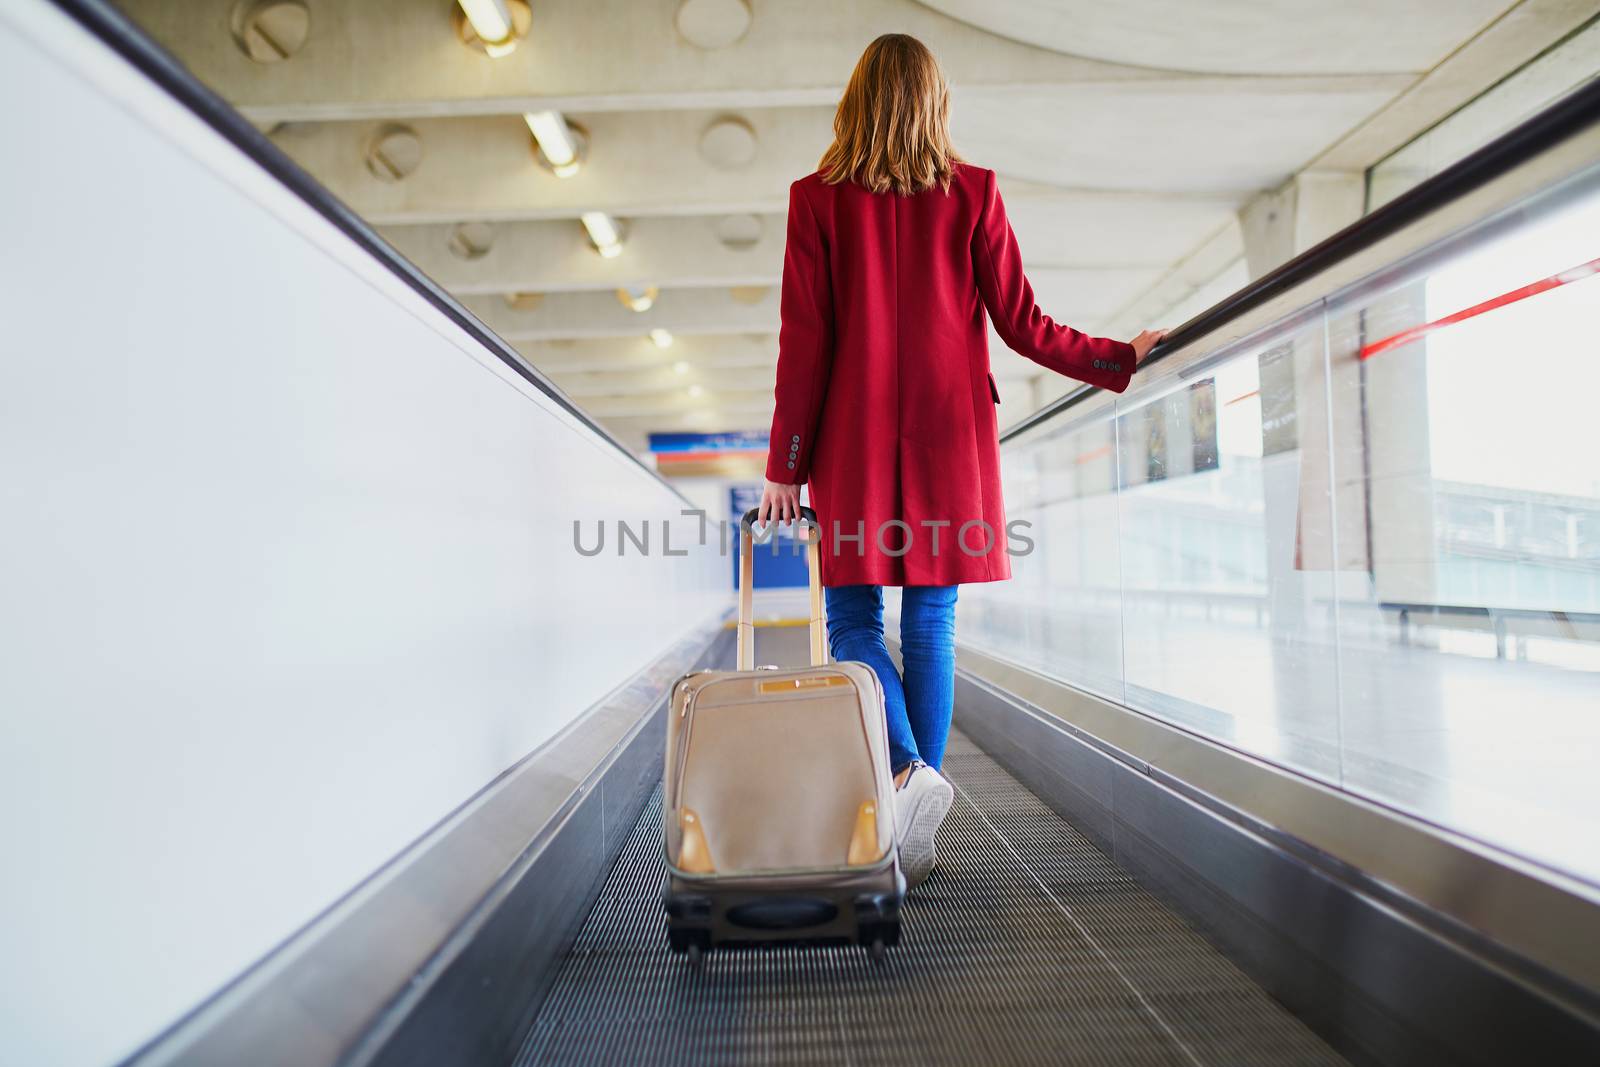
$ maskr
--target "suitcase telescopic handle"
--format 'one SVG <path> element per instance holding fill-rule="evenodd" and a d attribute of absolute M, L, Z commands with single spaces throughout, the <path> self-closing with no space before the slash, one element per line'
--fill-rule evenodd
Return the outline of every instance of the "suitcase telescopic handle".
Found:
<path fill-rule="evenodd" d="M 759 516 L 759 509 L 751 509 L 743 517 L 740 524 L 740 563 L 736 670 L 754 670 L 753 573 L 754 542 L 753 527 Z M 821 539 L 821 525 L 814 510 L 803 505 L 799 510 L 804 529 L 808 530 L 806 553 L 809 584 L 809 612 L 810 662 L 812 666 L 820 666 L 828 662 L 822 590 L 820 585 L 819 546 Z"/>

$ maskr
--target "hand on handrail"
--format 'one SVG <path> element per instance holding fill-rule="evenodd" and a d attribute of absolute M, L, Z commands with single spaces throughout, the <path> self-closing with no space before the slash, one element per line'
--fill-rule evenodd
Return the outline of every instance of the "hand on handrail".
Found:
<path fill-rule="evenodd" d="M 1143 330 L 1130 342 L 1136 353 L 1136 363 L 1143 363 L 1150 352 L 1156 345 L 1166 338 L 1169 331 L 1165 329 Z"/>

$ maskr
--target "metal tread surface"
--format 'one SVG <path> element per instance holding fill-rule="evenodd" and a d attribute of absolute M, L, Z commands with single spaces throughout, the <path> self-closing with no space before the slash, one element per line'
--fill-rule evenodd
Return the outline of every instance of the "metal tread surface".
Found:
<path fill-rule="evenodd" d="M 515 1065 L 1002 1064 L 1184 1065 L 1191 1067 L 1343 1063 L 1337 1054 L 1086 839 L 966 738 L 954 735 L 944 767 L 958 794 L 938 840 L 939 866 L 906 901 L 902 942 L 877 964 L 859 947 L 790 947 L 712 952 L 697 966 L 666 949 L 659 788 L 640 819 L 539 1011 Z"/>

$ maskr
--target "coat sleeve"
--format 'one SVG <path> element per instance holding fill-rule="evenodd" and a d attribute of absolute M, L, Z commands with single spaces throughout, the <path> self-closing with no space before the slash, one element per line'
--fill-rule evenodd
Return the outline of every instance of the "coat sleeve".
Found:
<path fill-rule="evenodd" d="M 1019 248 L 1007 218 L 993 171 L 986 172 L 984 199 L 978 224 L 974 232 L 972 252 L 978 288 L 997 332 L 1011 350 L 1058 373 L 1120 393 L 1127 388 L 1135 368 L 1136 354 L 1130 343 L 1094 337 L 1054 322 L 1037 307 L 1032 288 L 1024 273 Z"/>
<path fill-rule="evenodd" d="M 829 378 L 833 352 L 833 311 L 828 262 L 820 227 L 800 181 L 791 185 L 786 248 L 781 290 L 781 319 L 775 393 L 775 411 L 770 435 L 766 477 L 773 482 L 797 484 L 807 481 L 815 434 Z"/>

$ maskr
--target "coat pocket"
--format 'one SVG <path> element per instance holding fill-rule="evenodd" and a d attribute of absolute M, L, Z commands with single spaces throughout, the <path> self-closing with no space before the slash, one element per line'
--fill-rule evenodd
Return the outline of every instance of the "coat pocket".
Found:
<path fill-rule="evenodd" d="M 995 377 L 992 372 L 986 372 L 987 380 L 990 393 L 994 404 L 999 405 L 1001 401 Z"/>

